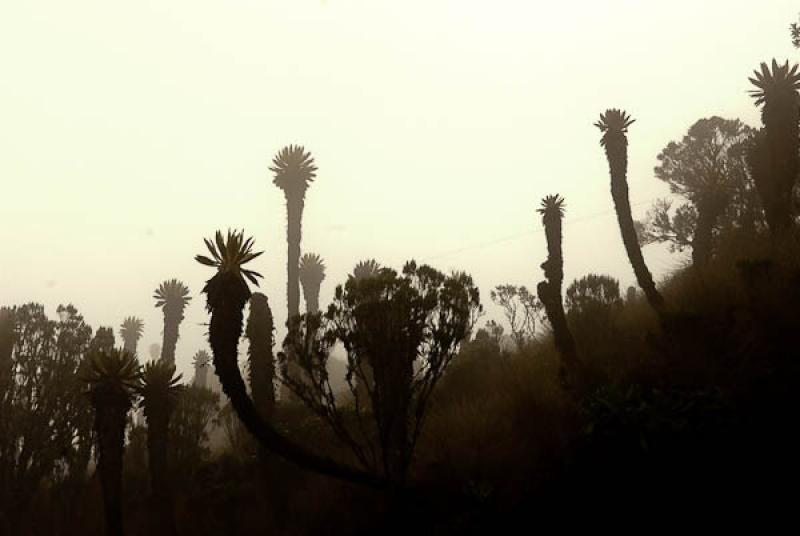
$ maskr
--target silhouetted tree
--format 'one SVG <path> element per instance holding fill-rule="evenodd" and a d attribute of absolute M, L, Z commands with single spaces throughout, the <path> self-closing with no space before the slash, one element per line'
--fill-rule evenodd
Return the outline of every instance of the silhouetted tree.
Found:
<path fill-rule="evenodd" d="M 790 32 L 792 43 L 795 48 L 800 48 L 800 24 L 795 22 L 790 25 Z"/>
<path fill-rule="evenodd" d="M 554 343 L 561 357 L 561 364 L 559 368 L 559 374 L 562 385 L 569 388 L 582 387 L 583 379 L 583 366 L 578 355 L 574 339 L 567 323 L 563 305 L 562 293 L 563 273 L 562 232 L 562 222 L 564 211 L 564 199 L 557 195 L 551 195 L 544 198 L 538 211 L 541 215 L 546 237 L 548 253 L 547 260 L 541 264 L 546 279 L 537 285 L 537 293 L 543 305 L 553 332 Z"/>
<path fill-rule="evenodd" d="M 137 355 L 137 348 L 138 342 L 143 333 L 144 325 L 143 321 L 139 318 L 131 316 L 125 318 L 120 327 L 120 334 L 123 340 L 123 348 L 128 352 L 134 355 Z"/>
<path fill-rule="evenodd" d="M 518 351 L 522 349 L 526 343 L 534 338 L 536 326 L 536 319 L 542 307 L 541 302 L 523 286 L 506 285 L 497 285 L 489 294 L 493 302 L 501 307 L 511 330 L 511 334 Z"/>
<path fill-rule="evenodd" d="M 97 435 L 98 449 L 98 468 L 103 492 L 106 528 L 106 535 L 117 536 L 123 534 L 122 497 L 122 478 L 126 417 L 131 407 L 139 377 L 139 366 L 134 356 L 122 350 L 91 352 L 81 365 L 80 378 L 88 384 L 88 395 L 95 412 L 94 428 Z"/>
<path fill-rule="evenodd" d="M 492 339 L 499 348 L 501 347 L 501 344 L 505 330 L 503 326 L 498 323 L 494 320 L 488 320 L 485 325 L 485 329 L 487 333 Z"/>
<path fill-rule="evenodd" d="M 585 354 L 588 347 L 597 352 L 599 346 L 607 342 L 612 333 L 612 317 L 614 310 L 622 305 L 619 284 L 618 280 L 608 275 L 590 274 L 575 280 L 566 288 L 565 297 L 567 315 L 570 325 Z"/>
<path fill-rule="evenodd" d="M 115 348 L 115 339 L 112 327 L 99 327 L 91 341 L 89 347 L 89 352 L 109 352 Z"/>
<path fill-rule="evenodd" d="M 288 248 L 287 261 L 287 327 L 294 316 L 299 316 L 299 268 L 302 232 L 302 216 L 304 208 L 305 196 L 307 189 L 316 176 L 317 168 L 310 153 L 305 151 L 304 146 L 290 145 L 281 149 L 272 160 L 272 165 L 269 169 L 274 173 L 273 183 L 283 191 L 286 203 L 287 213 L 287 244 Z M 289 392 L 282 390 L 282 399 L 289 399 Z"/>
<path fill-rule="evenodd" d="M 656 288 L 653 278 L 644 261 L 632 216 L 629 200 L 627 178 L 627 129 L 634 121 L 626 112 L 616 109 L 610 109 L 600 115 L 600 119 L 595 125 L 603 134 L 600 145 L 604 147 L 609 167 L 611 182 L 611 192 L 624 245 L 638 283 L 644 292 L 650 305 L 658 312 L 664 311 L 664 302 L 663 298 Z"/>
<path fill-rule="evenodd" d="M 306 192 L 310 184 L 316 176 L 317 168 L 311 155 L 302 146 L 290 145 L 281 149 L 273 159 L 270 169 L 275 175 L 273 183 L 283 191 L 285 197 L 287 210 L 287 240 L 288 248 L 287 271 L 287 289 L 288 319 L 299 315 L 299 273 L 300 247 L 302 232 L 302 216 Z"/>
<path fill-rule="evenodd" d="M 756 139 L 754 149 L 751 153 L 751 167 L 755 168 L 754 178 L 763 204 L 768 225 L 773 236 L 782 235 L 791 229 L 793 223 L 792 196 L 800 165 L 800 98 L 797 93 L 800 86 L 800 75 L 797 64 L 790 67 L 788 61 L 780 66 L 773 58 L 771 71 L 767 63 L 762 63 L 760 71 L 753 72 L 755 76 L 749 79 L 757 89 L 750 91 L 756 105 L 762 107 L 761 116 L 764 127 L 763 137 Z"/>
<path fill-rule="evenodd" d="M 210 450 L 208 446 L 209 434 L 209 428 L 218 414 L 219 395 L 207 388 L 196 385 L 186 387 L 179 393 L 170 423 L 169 434 L 169 458 L 170 467 L 179 478 L 187 480 L 199 464 L 210 456 Z"/>
<path fill-rule="evenodd" d="M 170 473 L 167 460 L 169 448 L 169 435 L 171 418 L 182 387 L 179 383 L 182 375 L 175 375 L 175 365 L 164 360 L 148 362 L 144 367 L 137 390 L 147 423 L 147 447 L 152 497 L 160 524 L 166 533 L 172 534 L 176 533 L 172 509 L 172 497 L 170 491 Z"/>
<path fill-rule="evenodd" d="M 206 350 L 199 350 L 195 355 L 193 359 L 194 373 L 193 385 L 201 387 L 207 387 L 208 384 L 207 379 L 208 368 L 211 363 L 211 357 Z"/>
<path fill-rule="evenodd" d="M 216 274 L 206 282 L 203 290 L 207 298 L 207 308 L 210 314 L 209 337 L 216 372 L 234 410 L 245 427 L 263 447 L 300 466 L 322 474 L 354 482 L 376 486 L 384 485 L 384 481 L 374 476 L 312 453 L 287 439 L 262 417 L 248 394 L 238 366 L 237 358 L 238 342 L 242 333 L 243 309 L 251 295 L 246 279 L 255 285 L 260 274 L 241 267 L 261 254 L 252 252 L 253 238 L 243 239 L 243 232 L 229 232 L 225 239 L 220 231 L 216 235 L 216 245 L 208 240 L 204 240 L 213 258 L 200 255 L 196 256 L 197 262 L 216 268 Z"/>
<path fill-rule="evenodd" d="M 368 385 L 372 385 L 374 381 L 373 377 L 372 368 L 367 355 L 360 363 L 363 374 L 355 375 L 356 386 L 358 393 L 358 399 L 362 406 L 364 411 L 367 411 L 371 402 L 370 399 Z M 348 278 L 353 278 L 359 280 L 363 280 L 377 276 L 381 268 L 380 264 L 374 259 L 367 259 L 358 262 L 354 268 L 352 273 Z"/>
<path fill-rule="evenodd" d="M 14 342 L 14 330 L 15 326 L 13 309 L 3 306 L 0 310 L 0 400 L 3 400 L 7 394 L 12 373 L 12 353 Z"/>
<path fill-rule="evenodd" d="M 721 228 L 746 228 L 754 232 L 760 220 L 760 209 L 754 186 L 745 162 L 745 145 L 754 130 L 737 120 L 728 120 L 715 116 L 699 120 L 693 124 L 680 142 L 670 142 L 658 156 L 659 164 L 654 170 L 656 177 L 668 184 L 672 192 L 688 201 L 678 208 L 673 219 L 669 213 L 671 202 L 663 200 L 657 201 L 647 218 L 645 234 L 645 242 L 670 242 L 672 250 L 681 250 L 690 244 L 694 265 L 705 264 L 712 255 L 714 234 Z"/>
<path fill-rule="evenodd" d="M 52 486 L 63 482 L 71 486 L 81 484 L 86 475 L 91 449 L 91 410 L 76 376 L 77 369 L 91 337 L 91 329 L 72 306 L 59 306 L 60 322 L 47 319 L 42 305 L 32 303 L 10 309 L 0 309 L 0 533 L 11 533 L 15 518 L 28 506 L 35 493 L 46 483 Z"/>
<path fill-rule="evenodd" d="M 154 292 L 153 297 L 156 301 L 155 306 L 162 308 L 164 317 L 163 340 L 161 358 L 174 365 L 176 347 L 179 336 L 179 327 L 184 318 L 184 310 L 191 299 L 188 287 L 176 279 L 172 279 L 163 282 Z"/>
<path fill-rule="evenodd" d="M 299 399 L 328 423 L 342 442 L 350 448 L 364 467 L 372 472 L 378 472 L 395 481 L 404 480 L 427 410 L 431 394 L 462 343 L 467 341 L 481 308 L 477 289 L 468 275 L 459 272 L 447 276 L 426 265 L 418 266 L 413 261 L 406 264 L 401 274 L 384 267 L 371 277 L 350 277 L 344 286 L 338 286 L 332 303 L 325 314 L 306 315 L 293 326 L 297 333 L 287 336 L 308 381 L 287 375 L 287 382 Z M 354 408 L 357 425 L 349 426 L 335 399 L 327 371 L 332 347 L 340 341 L 347 352 L 348 363 L 347 380 L 355 401 Z M 370 398 L 371 416 L 364 415 L 355 377 L 361 377 Z M 371 364 L 373 381 L 367 382 L 362 365 L 365 361 Z M 280 353 L 279 360 L 286 373 L 286 355 Z M 377 438 L 366 432 L 374 426 Z"/>
<path fill-rule="evenodd" d="M 245 333 L 249 343 L 248 351 L 249 363 L 249 378 L 252 396 L 255 404 L 265 419 L 270 417 L 275 404 L 273 347 L 274 343 L 274 326 L 272 313 L 268 303 L 268 298 L 264 294 L 254 293 L 250 298 L 250 309 Z"/>
<path fill-rule="evenodd" d="M 316 254 L 306 253 L 300 260 L 299 276 L 306 302 L 306 313 L 313 314 L 319 311 L 319 296 L 321 284 L 325 277 L 325 266 L 321 257 Z"/>
<path fill-rule="evenodd" d="M 595 274 L 589 274 L 581 278 L 574 280 L 566 290 L 566 304 L 567 310 L 585 312 L 593 309 L 598 306 L 604 307 L 621 305 L 621 299 L 619 281 L 609 275 Z"/>

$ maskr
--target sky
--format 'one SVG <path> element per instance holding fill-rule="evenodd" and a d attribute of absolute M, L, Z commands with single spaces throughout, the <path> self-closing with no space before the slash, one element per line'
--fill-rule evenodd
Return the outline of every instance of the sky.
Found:
<path fill-rule="evenodd" d="M 265 277 L 263 286 L 280 325 L 286 320 L 285 202 L 268 169 L 272 157 L 284 144 L 299 143 L 312 153 L 320 170 L 306 197 L 302 250 L 322 254 L 328 267 L 320 301 L 324 305 L 358 260 L 373 258 L 396 269 L 412 257 L 442 270 L 463 269 L 476 278 L 489 318 L 500 318 L 488 295 L 491 287 L 508 282 L 535 288 L 546 253 L 544 237 L 535 209 L 544 195 L 558 193 L 566 198 L 564 245 L 566 282 L 589 272 L 612 274 L 626 286 L 634 282 L 613 214 L 607 166 L 594 122 L 605 108 L 624 108 L 637 120 L 629 132 L 629 181 L 635 217 L 643 216 L 652 200 L 669 192 L 652 174 L 658 152 L 671 140 L 680 138 L 696 119 L 717 115 L 759 125 L 759 114 L 747 92 L 750 71 L 771 58 L 798 60 L 787 30 L 800 8 L 791 0 L 676 0 L 656 3 L 633 0 L 512 1 L 180 0 L 34 0 L 0 3 L 0 305 L 42 302 L 53 317 L 59 303 L 74 303 L 93 327 L 118 326 L 126 315 L 137 315 L 146 321 L 139 354 L 161 339 L 163 321 L 151 295 L 161 281 L 175 277 L 185 281 L 193 293 L 177 348 L 178 369 L 190 375 L 192 355 L 206 346 L 203 283 L 212 273 L 192 260 L 215 229 L 243 228 L 266 253 L 252 263 Z M 656 277 L 663 278 L 682 264 L 683 257 L 649 245 L 644 255 Z"/>

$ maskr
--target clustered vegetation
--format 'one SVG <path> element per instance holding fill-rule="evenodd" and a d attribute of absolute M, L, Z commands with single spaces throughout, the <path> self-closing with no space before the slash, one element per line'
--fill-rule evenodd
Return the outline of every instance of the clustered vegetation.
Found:
<path fill-rule="evenodd" d="M 585 513 L 590 506 L 626 505 L 675 513 L 677 502 L 724 500 L 728 508 L 778 496 L 779 480 L 793 483 L 798 471 L 793 409 L 800 405 L 796 304 L 800 296 L 800 246 L 798 240 L 800 149 L 800 76 L 796 64 L 763 63 L 750 80 L 763 125 L 755 130 L 738 120 L 713 117 L 697 120 L 679 142 L 670 142 L 657 157 L 655 177 L 667 183 L 682 204 L 659 199 L 641 222 L 634 221 L 628 195 L 628 134 L 635 120 L 624 110 L 607 109 L 595 124 L 608 162 L 610 189 L 622 242 L 643 298 L 631 287 L 623 298 L 617 278 L 591 273 L 564 286 L 564 197 L 548 194 L 538 208 L 548 248 L 535 294 L 524 285 L 500 284 L 489 292 L 510 331 L 494 319 L 477 328 L 484 307 L 472 277 L 409 261 L 398 271 L 370 259 L 358 263 L 324 308 L 319 303 L 326 268 L 321 255 L 301 252 L 304 197 L 319 168 L 303 146 L 290 145 L 278 151 L 270 167 L 287 207 L 287 337 L 275 353 L 275 319 L 267 295 L 252 290 L 262 276 L 250 265 L 262 254 L 244 231 L 217 231 L 196 261 L 213 270 L 205 285 L 209 348 L 193 355 L 194 379 L 185 385 L 176 370 L 176 345 L 191 291 L 178 279 L 165 280 L 154 292 L 155 305 L 164 310 L 163 341 L 150 347 L 150 362 L 141 364 L 137 351 L 144 324 L 131 315 L 120 324 L 121 349 L 110 327 L 90 328 L 73 305 L 57 307 L 58 321 L 49 319 L 42 304 L 0 308 L 0 534 L 280 534 L 359 533 L 448 534 L 506 532 L 537 515 L 558 519 L 561 511 Z M 692 249 L 692 263 L 656 285 L 641 248 L 651 242 L 667 242 L 674 250 Z M 246 376 L 241 371 L 239 349 L 242 338 L 247 340 Z M 214 434 L 227 438 L 223 446 L 212 444 Z M 300 312 L 300 288 L 306 301 L 305 314 Z"/>

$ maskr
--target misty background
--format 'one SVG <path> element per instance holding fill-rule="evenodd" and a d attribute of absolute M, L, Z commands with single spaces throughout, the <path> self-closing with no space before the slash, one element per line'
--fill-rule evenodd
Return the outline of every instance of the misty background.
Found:
<path fill-rule="evenodd" d="M 766 57 L 797 57 L 782 29 L 796 16 L 797 4 L 788 0 L 752 1 L 596 2 L 294 1 L 123 2 L 74 0 L 5 2 L 0 7 L 0 179 L 4 188 L 0 201 L 0 303 L 42 302 L 52 316 L 58 303 L 74 303 L 94 327 L 111 324 L 116 333 L 125 315 L 141 316 L 146 324 L 139 351 L 161 340 L 162 312 L 154 307 L 153 291 L 164 279 L 180 278 L 193 292 L 177 347 L 177 369 L 190 378 L 191 356 L 206 345 L 204 299 L 199 293 L 209 272 L 192 259 L 204 249 L 201 238 L 220 228 L 243 228 L 266 253 L 251 264 L 266 277 L 261 285 L 277 315 L 278 342 L 285 333 L 286 254 L 284 197 L 267 169 L 272 155 L 285 144 L 300 143 L 313 153 L 319 172 L 305 199 L 302 250 L 322 254 L 328 268 L 320 299 L 323 307 L 357 261 L 370 257 L 396 269 L 412 257 L 444 270 L 459 268 L 473 275 L 490 318 L 499 318 L 485 290 L 503 282 L 536 286 L 546 245 L 535 210 L 539 198 L 558 191 L 567 199 L 564 238 L 567 281 L 591 271 L 619 277 L 623 288 L 633 282 L 608 193 L 607 165 L 592 123 L 605 107 L 623 107 L 637 119 L 629 134 L 631 204 L 636 218 L 669 190 L 652 175 L 656 156 L 669 140 L 679 139 L 697 118 L 717 115 L 758 125 L 758 110 L 747 93 L 750 70 Z M 657 279 L 679 266 L 683 257 L 649 245 L 644 254 Z"/>

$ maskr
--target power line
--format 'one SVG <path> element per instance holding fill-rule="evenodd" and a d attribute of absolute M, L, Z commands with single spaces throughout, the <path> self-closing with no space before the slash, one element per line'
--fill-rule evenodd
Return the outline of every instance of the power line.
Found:
<path fill-rule="evenodd" d="M 467 251 L 489 247 L 499 243 L 510 241 L 527 236 L 543 233 L 544 229 L 536 229 L 502 237 L 489 241 L 462 247 L 423 258 L 420 262 L 427 262 L 433 260 L 458 254 Z M 590 214 L 569 219 L 564 222 L 564 226 L 601 217 L 614 212 L 614 207 L 603 211 Z M 642 200 L 630 205 L 633 206 L 639 206 L 643 204 L 651 202 L 658 198 L 651 198 L 646 200 Z"/>

